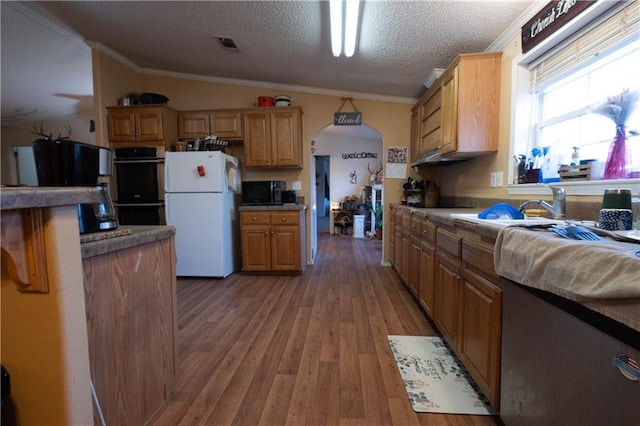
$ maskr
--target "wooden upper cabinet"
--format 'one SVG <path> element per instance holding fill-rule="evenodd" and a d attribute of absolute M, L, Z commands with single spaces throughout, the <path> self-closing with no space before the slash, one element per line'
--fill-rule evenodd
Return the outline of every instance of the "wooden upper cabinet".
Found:
<path fill-rule="evenodd" d="M 242 117 L 242 113 L 238 111 L 220 111 L 215 111 L 209 115 L 210 121 L 210 129 L 212 133 L 221 138 L 243 138 Z"/>
<path fill-rule="evenodd" d="M 302 167 L 302 152 L 301 148 L 302 138 L 302 131 L 301 118 L 302 112 L 300 108 L 289 108 L 276 107 L 272 108 L 262 108 L 244 113 L 244 151 L 246 167 Z"/>
<path fill-rule="evenodd" d="M 425 153 L 440 148 L 442 143 L 441 116 L 441 89 L 439 87 L 426 96 L 420 106 L 420 128 L 419 153 Z"/>
<path fill-rule="evenodd" d="M 166 106 L 151 105 L 147 106 L 108 107 L 108 128 L 109 142 L 114 143 L 141 142 L 151 142 L 156 143 L 161 142 L 165 144 L 176 142 L 173 140 L 177 135 L 175 123 L 176 114 L 174 110 Z"/>
<path fill-rule="evenodd" d="M 252 112 L 244 114 L 244 128 L 245 136 L 244 145 L 245 167 L 267 167 L 271 165 L 271 125 L 269 113 L 261 112 Z"/>
<path fill-rule="evenodd" d="M 466 153 L 477 153 L 497 151 L 498 147 L 498 135 L 499 113 L 501 62 L 501 53 L 474 54 L 460 55 L 458 61 L 453 70 L 449 71 L 443 79 L 443 90 L 442 99 L 443 107 L 448 104 L 446 115 L 443 110 L 443 126 L 448 125 L 443 130 L 443 143 L 442 154 L 455 153 L 462 155 Z M 451 120 L 449 125 L 446 120 Z"/>
<path fill-rule="evenodd" d="M 178 114 L 178 121 L 179 135 L 180 139 L 188 139 L 203 138 L 209 134 L 209 113 L 202 111 L 195 111 L 193 112 L 182 112 Z"/>
<path fill-rule="evenodd" d="M 203 138 L 208 135 L 213 134 L 222 139 L 240 139 L 243 137 L 242 120 L 242 112 L 238 110 L 215 110 L 211 111 L 193 111 L 181 112 L 178 116 L 179 137 L 182 139 L 188 139 Z"/>
<path fill-rule="evenodd" d="M 499 104 L 500 92 L 501 52 L 493 53 L 460 54 L 435 83 L 431 86 L 416 105 L 420 111 L 420 143 L 418 152 L 411 156 L 415 161 L 431 151 L 440 153 L 443 157 L 471 158 L 480 154 L 497 151 L 498 147 Z"/>
<path fill-rule="evenodd" d="M 301 148 L 302 137 L 301 132 L 301 114 L 296 110 L 290 110 L 288 111 L 279 111 L 271 113 L 271 144 L 272 166 L 302 167 Z"/>
<path fill-rule="evenodd" d="M 440 107 L 442 140 L 441 141 L 441 154 L 443 155 L 457 151 L 458 146 L 457 135 L 457 126 L 458 122 L 457 118 L 458 106 L 458 66 L 448 73 L 442 83 L 441 96 L 441 109 Z"/>

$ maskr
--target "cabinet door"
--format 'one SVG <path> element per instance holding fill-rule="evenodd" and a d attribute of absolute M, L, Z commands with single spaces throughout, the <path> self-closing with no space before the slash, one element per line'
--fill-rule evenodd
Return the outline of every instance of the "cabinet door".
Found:
<path fill-rule="evenodd" d="M 476 382 L 495 407 L 499 406 L 500 356 L 501 342 L 501 316 L 502 294 L 501 290 L 479 275 L 465 269 L 460 303 L 462 315 L 460 329 L 458 356 L 473 376 Z"/>
<path fill-rule="evenodd" d="M 164 139 L 163 124 L 163 115 L 161 110 L 151 109 L 144 109 L 136 114 L 136 141 L 161 141 Z"/>
<path fill-rule="evenodd" d="M 458 273 L 459 267 L 458 263 L 452 260 L 449 260 L 447 256 L 438 254 L 436 258 L 436 268 L 435 297 L 436 299 L 434 321 L 445 338 L 454 350 L 457 350 L 458 329 L 459 303 L 459 288 L 461 284 L 461 278 Z"/>
<path fill-rule="evenodd" d="M 442 137 L 441 154 L 443 155 L 457 151 L 458 147 L 457 139 L 458 111 L 458 76 L 459 68 L 456 67 L 447 75 L 443 81 L 441 100 L 441 119 Z"/>
<path fill-rule="evenodd" d="M 400 235 L 400 243 L 399 241 L 400 249 L 400 274 L 402 279 L 404 283 L 408 283 L 409 264 L 410 250 L 410 239 L 406 233 L 402 232 Z"/>
<path fill-rule="evenodd" d="M 435 248 L 427 243 L 422 241 L 420 256 L 419 287 L 418 291 L 420 303 L 431 318 L 433 318 L 433 311 L 435 292 L 434 284 L 435 266 Z"/>
<path fill-rule="evenodd" d="M 421 123 L 419 111 L 419 107 L 417 104 L 412 110 L 411 119 L 410 140 L 411 158 L 414 162 L 419 158 L 421 153 L 420 146 L 421 135 L 420 132 Z"/>
<path fill-rule="evenodd" d="M 110 110 L 108 116 L 108 133 L 110 142 L 131 142 L 136 140 L 136 116 L 133 110 Z"/>
<path fill-rule="evenodd" d="M 271 239 L 272 271 L 300 271 L 300 233 L 298 225 L 279 225 L 271 227 Z"/>
<path fill-rule="evenodd" d="M 296 111 L 288 111 L 284 112 L 275 112 L 271 113 L 271 154 L 272 166 L 302 167 L 300 143 L 301 145 L 300 124 L 300 114 Z"/>
<path fill-rule="evenodd" d="M 402 243 L 402 235 L 400 227 L 397 224 L 394 231 L 394 248 L 393 257 L 394 259 L 393 266 L 395 270 L 400 276 L 404 280 L 401 274 L 401 270 L 400 269 L 402 253 L 401 251 Z"/>
<path fill-rule="evenodd" d="M 409 238 L 409 257 L 408 274 L 407 278 L 409 286 L 409 288 L 416 297 L 419 297 L 420 264 L 421 254 L 421 246 L 420 241 L 414 238 Z"/>
<path fill-rule="evenodd" d="M 441 123 L 442 119 L 441 114 L 441 94 L 442 90 L 438 89 L 425 100 L 420 109 L 421 120 L 420 135 L 420 148 L 421 153 L 425 153 L 441 147 L 442 143 L 442 128 Z"/>
<path fill-rule="evenodd" d="M 271 270 L 271 233 L 269 225 L 253 225 L 249 226 L 243 226 L 241 230 L 242 252 L 242 268 L 246 271 L 266 271 Z"/>
<path fill-rule="evenodd" d="M 242 114 L 238 111 L 215 111 L 209 115 L 210 131 L 221 139 L 232 138 L 242 138 L 243 134 L 242 127 Z"/>
<path fill-rule="evenodd" d="M 266 167 L 271 165 L 271 121 L 268 113 L 256 112 L 245 113 L 244 118 L 244 131 L 245 135 L 244 144 L 244 148 L 245 166 L 250 167 Z"/>
<path fill-rule="evenodd" d="M 210 130 L 209 113 L 204 111 L 202 112 L 188 112 L 180 113 L 178 117 L 179 135 L 180 139 L 188 139 L 203 138 L 210 133 L 209 128 Z"/>

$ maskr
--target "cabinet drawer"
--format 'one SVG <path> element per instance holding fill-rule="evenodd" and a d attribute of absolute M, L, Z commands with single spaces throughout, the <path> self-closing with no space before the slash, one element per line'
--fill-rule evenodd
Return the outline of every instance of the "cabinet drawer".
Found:
<path fill-rule="evenodd" d="M 499 278 L 494 269 L 493 254 L 494 256 L 493 247 L 468 239 L 464 239 L 462 246 L 462 260 L 465 264 L 465 266 L 470 266 L 485 274 L 489 277 L 499 279 Z"/>
<path fill-rule="evenodd" d="M 441 96 L 440 94 L 441 90 L 439 87 L 438 90 L 433 93 L 423 104 L 421 110 L 421 120 L 423 121 L 441 107 Z"/>
<path fill-rule="evenodd" d="M 265 211 L 257 211 L 253 212 L 241 212 L 240 216 L 242 225 L 268 225 L 270 222 L 270 213 Z"/>
<path fill-rule="evenodd" d="M 411 237 L 418 239 L 422 238 L 421 237 L 421 235 L 422 219 L 419 217 L 413 217 L 413 215 L 410 219 L 410 226 L 409 230 Z"/>
<path fill-rule="evenodd" d="M 435 243 L 436 235 L 436 226 L 430 221 L 424 218 L 421 222 L 421 226 L 422 240 L 427 240 L 432 243 Z"/>
<path fill-rule="evenodd" d="M 427 135 L 432 133 L 440 127 L 441 122 L 441 118 L 440 109 L 437 109 L 434 113 L 422 121 L 421 134 L 423 138 Z"/>
<path fill-rule="evenodd" d="M 461 242 L 462 238 L 454 233 L 441 228 L 437 228 L 436 233 L 436 243 L 437 247 L 447 252 L 452 255 L 458 259 L 460 259 L 461 253 Z"/>
<path fill-rule="evenodd" d="M 296 211 L 289 212 L 270 212 L 270 221 L 271 225 L 295 225 L 299 224 L 299 213 Z"/>
<path fill-rule="evenodd" d="M 410 229 L 411 223 L 411 217 L 409 213 L 402 212 L 400 216 L 401 220 L 400 225 L 401 223 L 402 228 L 407 231 Z"/>

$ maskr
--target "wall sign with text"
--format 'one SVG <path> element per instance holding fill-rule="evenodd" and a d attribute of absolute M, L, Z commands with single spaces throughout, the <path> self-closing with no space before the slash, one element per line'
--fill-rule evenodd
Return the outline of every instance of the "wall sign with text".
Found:
<path fill-rule="evenodd" d="M 334 125 L 337 126 L 362 125 L 362 113 L 358 112 L 335 112 L 334 115 Z"/>
<path fill-rule="evenodd" d="M 597 2 L 590 0 L 556 0 L 550 2 L 528 22 L 521 28 L 522 44 L 522 49 L 524 54 L 557 31 L 570 21 L 581 12 L 585 10 Z"/>

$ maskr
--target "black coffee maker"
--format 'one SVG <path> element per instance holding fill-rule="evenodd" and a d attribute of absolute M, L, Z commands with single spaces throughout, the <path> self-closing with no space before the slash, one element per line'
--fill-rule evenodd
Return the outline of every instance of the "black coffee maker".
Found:
<path fill-rule="evenodd" d="M 110 176 L 112 171 L 113 157 L 113 152 L 109 149 L 65 139 L 39 139 L 33 142 L 34 156 L 38 180 L 38 186 L 75 186 L 96 187 L 100 192 L 100 201 L 95 203 L 77 204 L 80 234 L 112 230 L 117 228 L 118 224 L 107 184 L 99 182 L 99 176 Z"/>

